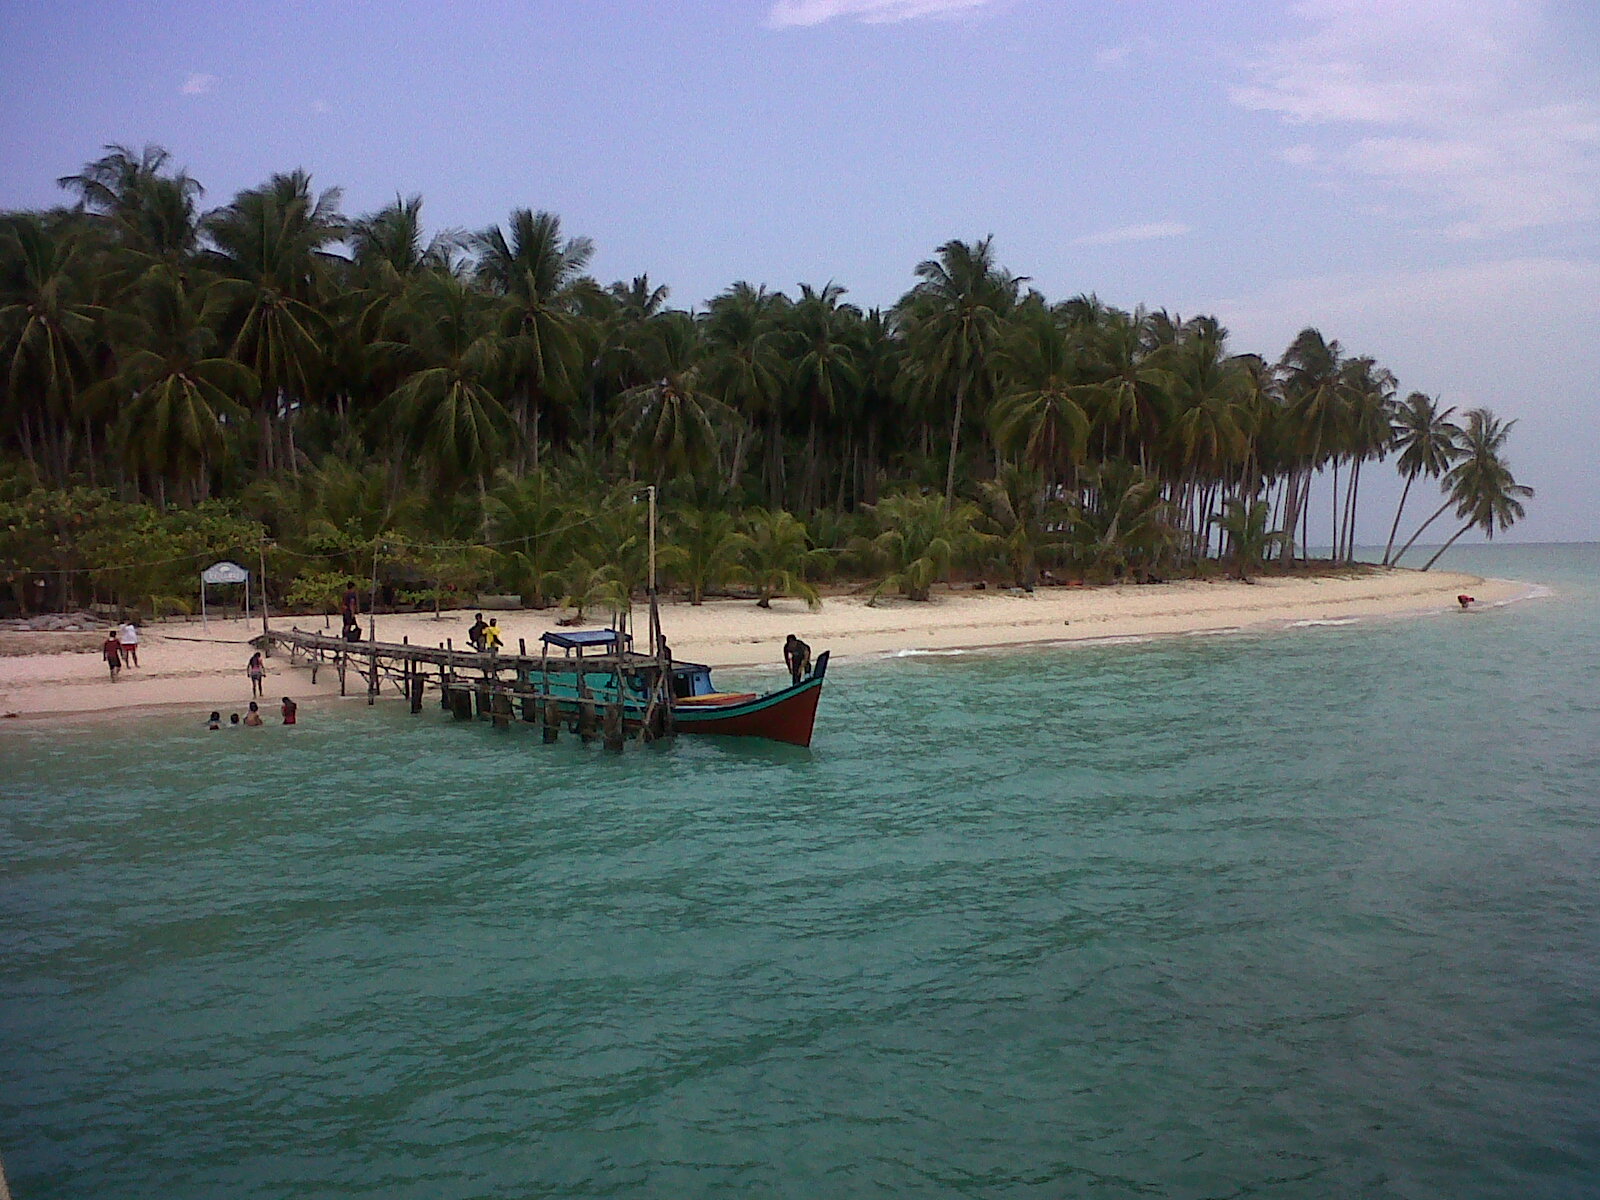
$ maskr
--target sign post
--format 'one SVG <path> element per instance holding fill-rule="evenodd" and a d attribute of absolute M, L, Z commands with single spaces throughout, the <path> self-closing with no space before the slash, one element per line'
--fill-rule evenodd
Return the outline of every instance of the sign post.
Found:
<path fill-rule="evenodd" d="M 201 572 L 202 595 L 202 614 L 203 628 L 208 628 L 207 605 L 207 586 L 213 584 L 244 584 L 246 588 L 245 594 L 247 607 L 249 594 L 248 589 L 250 573 L 239 565 L 229 561 L 223 561 L 212 565 Z"/>

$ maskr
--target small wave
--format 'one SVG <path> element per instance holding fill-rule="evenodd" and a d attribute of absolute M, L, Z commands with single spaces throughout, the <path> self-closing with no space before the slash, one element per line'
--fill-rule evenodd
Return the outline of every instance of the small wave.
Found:
<path fill-rule="evenodd" d="M 1234 626 L 1186 631 L 1182 636 L 1189 637 L 1196 637 L 1219 636 L 1242 632 L 1242 627 Z"/>
<path fill-rule="evenodd" d="M 1358 623 L 1358 618 L 1352 617 L 1344 618 L 1312 619 L 1297 620 L 1288 623 L 1287 628 L 1299 628 L 1333 626 L 1345 626 Z"/>
<path fill-rule="evenodd" d="M 1108 635 L 1100 637 L 1090 637 L 1061 643 L 1080 646 L 1087 645 L 1119 645 L 1145 643 L 1154 640 L 1154 635 Z"/>
<path fill-rule="evenodd" d="M 942 650 L 920 649 L 903 649 L 895 651 L 888 652 L 882 657 L 889 658 L 899 658 L 929 656 L 956 656 L 968 654 L 969 651 L 962 649 L 946 649 Z"/>

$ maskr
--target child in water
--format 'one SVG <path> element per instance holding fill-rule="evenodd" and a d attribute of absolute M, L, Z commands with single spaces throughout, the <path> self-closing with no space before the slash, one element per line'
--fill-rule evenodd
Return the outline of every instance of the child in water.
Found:
<path fill-rule="evenodd" d="M 290 697 L 284 696 L 281 702 L 282 725 L 296 725 L 297 705 Z"/>

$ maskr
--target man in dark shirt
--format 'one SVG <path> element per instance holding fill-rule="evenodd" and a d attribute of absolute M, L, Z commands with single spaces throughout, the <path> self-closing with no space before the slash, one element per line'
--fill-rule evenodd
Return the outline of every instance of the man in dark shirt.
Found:
<path fill-rule="evenodd" d="M 811 664 L 811 654 L 810 647 L 791 632 L 786 641 L 784 647 L 784 661 L 791 674 L 792 683 L 799 684 L 809 671 Z"/>
<path fill-rule="evenodd" d="M 469 629 L 468 634 L 469 642 L 475 650 L 480 652 L 485 649 L 485 631 L 487 627 L 482 613 L 477 613 L 473 624 Z"/>

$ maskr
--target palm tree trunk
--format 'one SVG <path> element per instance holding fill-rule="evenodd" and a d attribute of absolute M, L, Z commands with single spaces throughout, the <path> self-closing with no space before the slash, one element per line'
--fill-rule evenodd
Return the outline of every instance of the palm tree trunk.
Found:
<path fill-rule="evenodd" d="M 1391 565 L 1397 565 L 1404 554 L 1416 541 L 1419 536 L 1440 516 L 1447 510 L 1453 501 L 1453 497 L 1449 497 L 1417 530 L 1408 541 L 1394 556 Z"/>
<path fill-rule="evenodd" d="M 1430 569 L 1434 564 L 1455 542 L 1461 536 L 1469 529 L 1473 527 L 1473 522 L 1468 522 L 1459 529 L 1428 561 L 1421 569 L 1424 572 Z"/>
<path fill-rule="evenodd" d="M 953 418 L 952 422 L 945 494 L 945 510 L 949 510 L 953 500 L 953 496 L 960 428 L 963 415 L 965 384 L 964 380 L 957 383 Z"/>
<path fill-rule="evenodd" d="M 1407 475 L 1401 498 L 1396 512 L 1385 548 L 1382 565 L 1386 566 L 1390 565 L 1391 555 L 1396 537 L 1399 523 L 1408 497 L 1409 491 L 1416 477 L 1416 472 Z"/>

